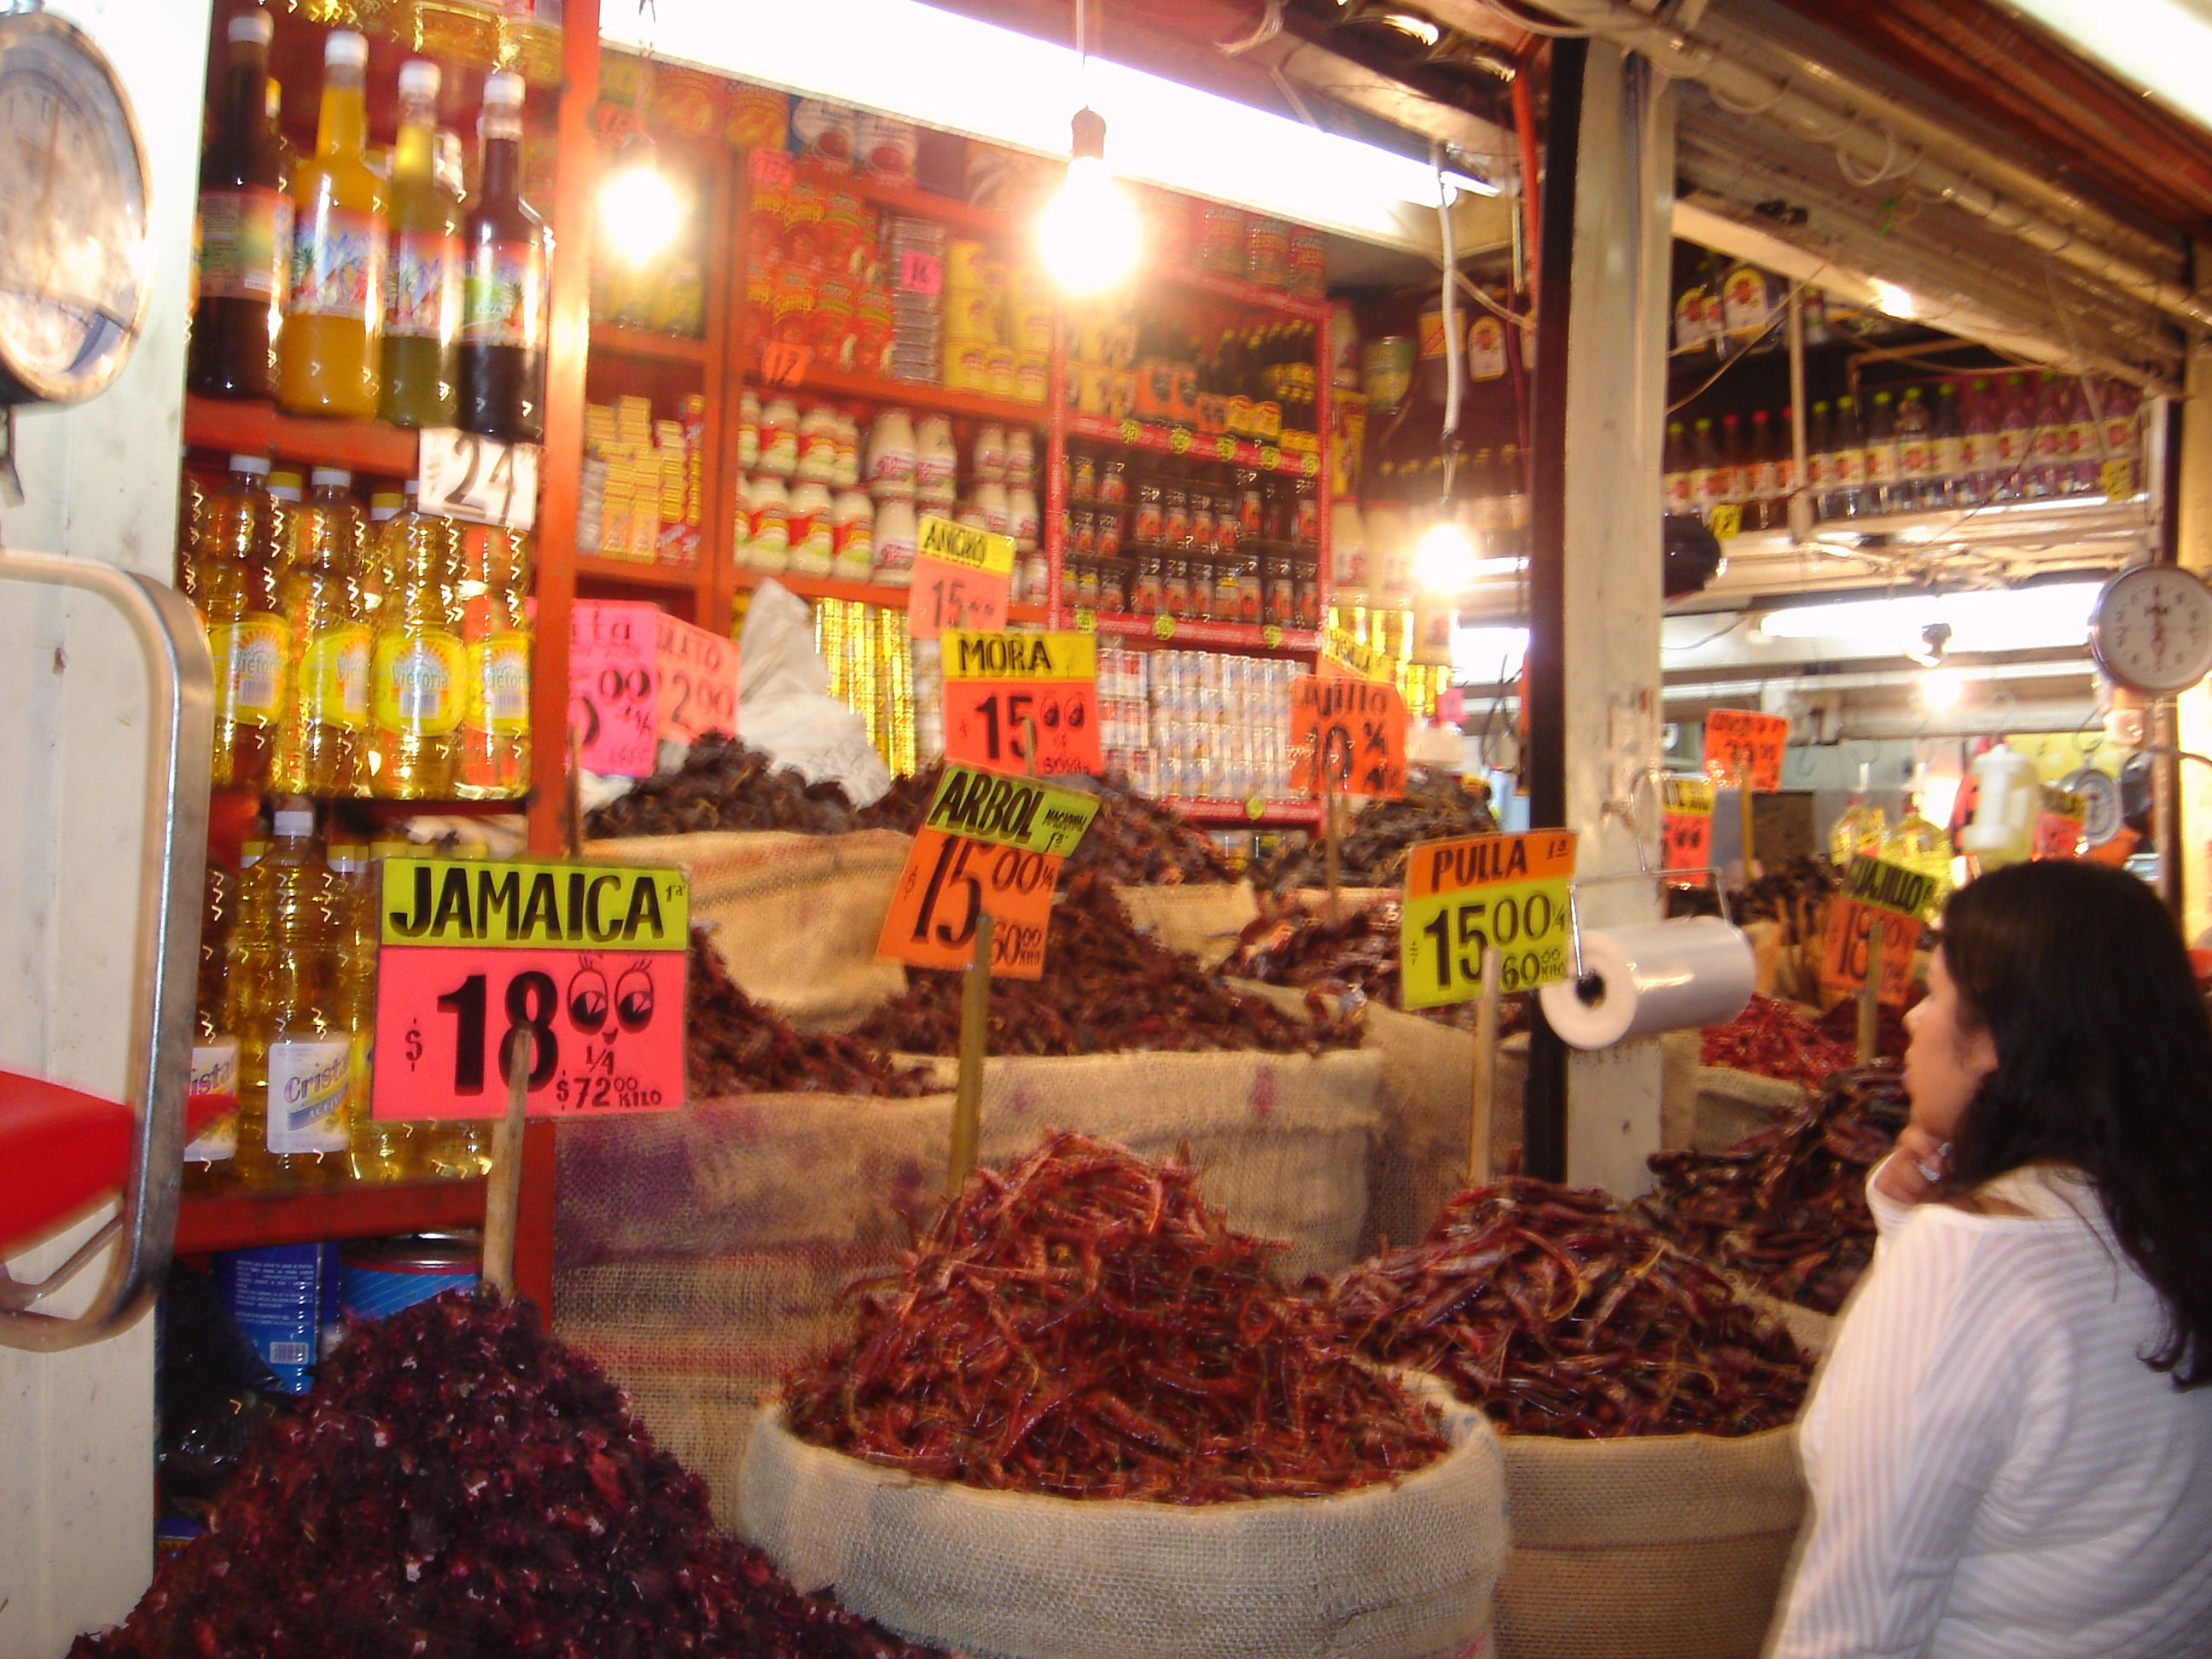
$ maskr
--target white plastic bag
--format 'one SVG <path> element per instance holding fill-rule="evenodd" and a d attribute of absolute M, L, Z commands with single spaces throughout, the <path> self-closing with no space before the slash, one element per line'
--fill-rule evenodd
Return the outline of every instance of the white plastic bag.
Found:
<path fill-rule="evenodd" d="M 828 781 L 839 784 L 855 806 L 866 806 L 890 788 L 889 769 L 869 740 L 865 722 L 854 709 L 828 695 L 828 667 L 814 647 L 811 615 L 805 603 L 771 580 L 763 583 L 750 603 L 741 635 L 738 726 L 744 743 L 769 753 L 778 763 L 793 768 L 811 782 Z"/>

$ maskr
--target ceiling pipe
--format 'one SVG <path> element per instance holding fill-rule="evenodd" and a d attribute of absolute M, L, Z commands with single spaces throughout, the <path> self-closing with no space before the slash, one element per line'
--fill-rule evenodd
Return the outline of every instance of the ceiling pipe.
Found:
<path fill-rule="evenodd" d="M 2212 329 L 2212 307 L 2191 290 L 2083 238 L 2079 232 L 2013 199 L 1961 167 L 1936 158 L 1923 143 L 1901 141 L 1895 131 L 1836 102 L 1751 66 L 1706 40 L 1662 22 L 1624 0 L 1540 0 L 1544 10 L 1621 49 L 1643 54 L 1663 76 L 1701 83 L 1731 113 L 1765 121 L 1828 146 L 1862 173 L 1918 188 L 2111 286 L 2200 328 Z M 1440 21 L 1456 24 L 1481 12 L 1480 0 L 1430 0 L 1427 9 Z"/>

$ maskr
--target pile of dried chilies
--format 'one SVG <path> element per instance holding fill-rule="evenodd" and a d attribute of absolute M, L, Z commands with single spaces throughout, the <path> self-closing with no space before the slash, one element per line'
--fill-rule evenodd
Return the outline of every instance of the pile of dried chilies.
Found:
<path fill-rule="evenodd" d="M 925 1652 L 781 1580 L 763 1554 L 716 1533 L 702 1483 L 656 1446 L 605 1375 L 544 1334 L 531 1306 L 451 1292 L 354 1329 L 300 1413 L 285 1418 L 215 1504 L 204 1535 L 160 1565 L 153 1583 L 125 1626 L 77 1639 L 70 1659 L 285 1659 L 325 1655 L 356 1659 L 642 1659 L 679 1653 L 697 1659 L 917 1659 Z"/>
<path fill-rule="evenodd" d="M 1097 817 L 1063 866 L 1064 878 L 1085 870 L 1096 870 L 1114 883 L 1127 885 L 1236 883 L 1237 870 L 1210 836 L 1168 808 L 1115 782 L 1070 780 L 1077 787 L 1091 787 L 1100 803 Z M 942 776 L 942 765 L 934 765 L 895 781 L 889 793 L 858 815 L 861 828 L 890 828 L 911 834 L 921 823 Z"/>
<path fill-rule="evenodd" d="M 893 1285 L 860 1296 L 854 1337 L 787 1382 L 787 1422 L 799 1437 L 880 1464 L 974 1486 L 1056 1495 L 1200 1504 L 1271 1497 L 1327 1495 L 1391 1480 L 1431 1462 L 1448 1449 L 1433 1411 L 1351 1357 L 1344 1335 L 1316 1304 L 1279 1285 L 1267 1263 L 1282 1245 L 1237 1233 L 1200 1200 L 1188 1162 L 1146 1163 L 1121 1148 L 1063 1130 L 1000 1173 L 980 1169 L 906 1260 Z"/>
<path fill-rule="evenodd" d="M 1490 809 L 1487 788 L 1478 784 L 1470 789 L 1449 775 L 1419 775 L 1411 780 L 1402 800 L 1372 800 L 1359 810 L 1340 842 L 1340 883 L 1348 886 L 1389 887 L 1403 885 L 1406 849 L 1421 841 L 1496 833 L 1498 826 Z M 1276 893 L 1327 884 L 1326 854 L 1322 839 L 1316 836 L 1304 847 L 1286 853 L 1255 878 L 1255 886 Z"/>
<path fill-rule="evenodd" d="M 842 787 L 834 782 L 810 783 L 795 770 L 778 767 L 771 757 L 732 738 L 709 737 L 696 741 L 678 771 L 641 780 L 629 793 L 585 817 L 584 834 L 595 838 L 670 835 L 713 830 L 778 830 L 823 835 L 848 833 L 859 826 L 855 811 Z"/>
<path fill-rule="evenodd" d="M 1830 1074 L 1856 1064 L 1855 1039 L 1838 1041 L 1786 1002 L 1755 993 L 1741 1012 L 1726 1024 L 1704 1028 L 1700 1036 L 1700 1061 L 1705 1066 L 1731 1068 L 1817 1089 Z"/>
<path fill-rule="evenodd" d="M 1781 1323 L 1741 1300 L 1717 1273 L 1654 1232 L 1627 1219 L 1602 1192 L 1515 1178 L 1462 1194 L 1449 1203 L 1422 1243 L 1388 1253 L 1348 1270 L 1327 1285 L 1334 1312 L 1367 1356 L 1439 1375 L 1509 1432 L 1599 1438 L 1698 1431 L 1733 1437 L 1792 1421 L 1808 1382 L 1808 1366 Z"/>
<path fill-rule="evenodd" d="M 1358 1032 L 1351 1024 L 1318 1018 L 1303 1023 L 1282 1014 L 1260 998 L 1234 994 L 1203 972 L 1191 957 L 1167 949 L 1135 927 L 1106 876 L 1092 870 L 1073 877 L 1054 906 L 1041 980 L 993 980 L 988 1042 L 992 1054 L 1065 1055 L 1121 1050 L 1182 1051 L 1252 1049 L 1286 1053 L 1358 1046 Z M 962 975 L 941 972 L 916 972 L 906 994 L 878 1006 L 855 1034 L 865 1040 L 898 1051 L 951 1055 L 957 1051 Z"/>
<path fill-rule="evenodd" d="M 1888 1152 L 1911 1109 L 1897 1072 L 1872 1067 L 1832 1075 L 1824 1093 L 1782 1121 L 1717 1153 L 1662 1152 L 1648 1160 L 1660 1183 L 1639 1205 L 1662 1231 L 1710 1262 L 1747 1279 L 1777 1297 L 1826 1313 L 1836 1311 L 1872 1257 L 1876 1232 L 1863 1191 L 1870 1169 Z"/>
<path fill-rule="evenodd" d="M 1269 906 L 1241 932 L 1237 949 L 1222 966 L 1223 975 L 1297 989 L 1322 991 L 1340 997 L 1352 994 L 1397 1010 L 1401 1007 L 1401 904 L 1387 900 L 1364 906 L 1350 906 L 1333 922 L 1322 911 Z M 1474 1003 L 1413 1011 L 1438 1023 L 1472 1030 L 1476 1019 Z M 1525 1026 L 1527 996 L 1516 994 L 1501 999 L 1500 1032 L 1507 1035 Z"/>
<path fill-rule="evenodd" d="M 820 1092 L 908 1097 L 932 1091 L 932 1081 L 925 1071 L 896 1066 L 883 1052 L 860 1040 L 836 1033 L 801 1030 L 750 997 L 732 980 L 703 930 L 694 929 L 690 945 L 686 1041 L 687 1080 L 693 1098 L 714 1098 L 749 1093 Z"/>

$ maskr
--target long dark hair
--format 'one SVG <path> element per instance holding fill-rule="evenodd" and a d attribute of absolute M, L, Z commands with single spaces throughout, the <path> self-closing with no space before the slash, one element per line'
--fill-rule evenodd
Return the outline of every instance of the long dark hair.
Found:
<path fill-rule="evenodd" d="M 2175 923 L 2146 883 L 2117 868 L 2057 860 L 2009 866 L 1984 875 L 1952 896 L 1943 915 L 1942 952 L 1968 1021 L 1990 1031 L 1999 1061 L 1968 1105 L 1955 1132 L 1947 1188 L 1968 1188 L 2031 1162 L 2076 1165 L 2092 1181 L 2119 1244 L 2161 1297 L 2170 1325 L 2144 1362 L 2186 1389 L 2212 1382 L 2212 1025 Z"/>

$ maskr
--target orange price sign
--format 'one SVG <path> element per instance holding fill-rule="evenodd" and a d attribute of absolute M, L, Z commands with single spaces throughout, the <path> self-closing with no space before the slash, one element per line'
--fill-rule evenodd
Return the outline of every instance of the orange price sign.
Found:
<path fill-rule="evenodd" d="M 690 743 L 710 732 L 736 734 L 739 648 L 735 641 L 663 613 L 657 617 L 656 656 L 659 682 L 658 728 L 659 735 Z"/>
<path fill-rule="evenodd" d="M 1913 959 L 1922 929 L 1921 916 L 1938 895 L 1941 884 L 1935 877 L 1883 860 L 1862 855 L 1851 859 L 1841 890 L 1830 904 L 1820 975 L 1823 983 L 1845 991 L 1863 988 L 1869 972 L 1869 942 L 1872 924 L 1879 917 L 1884 928 L 1879 996 L 1882 1002 L 1901 1006 L 1909 994 Z"/>
<path fill-rule="evenodd" d="M 1103 765 L 1098 725 L 1096 636 L 1084 632 L 983 632 L 947 629 L 941 634 L 945 749 L 947 761 L 1001 772 L 1030 772 L 1043 776 L 1097 773 Z"/>
<path fill-rule="evenodd" d="M 771 385 L 794 386 L 803 381 L 811 362 L 811 349 L 806 346 L 787 342 L 772 341 L 763 343 L 761 349 L 762 376 Z"/>
<path fill-rule="evenodd" d="M 912 638 L 933 639 L 948 628 L 994 632 L 1004 626 L 1016 550 L 1012 538 L 962 526 L 936 516 L 921 520 L 910 589 L 908 626 Z"/>
<path fill-rule="evenodd" d="M 1406 744 L 1408 716 L 1402 697 L 1395 687 L 1362 679 L 1307 677 L 1291 682 L 1289 746 L 1293 758 L 1291 784 L 1295 790 L 1318 795 L 1326 785 L 1334 793 L 1389 799 L 1403 797 L 1407 778 Z"/>
<path fill-rule="evenodd" d="M 1664 781 L 1662 798 L 1662 871 L 1702 871 L 1711 865 L 1711 844 L 1715 796 L 1711 783 L 1705 778 L 1668 777 Z"/>
<path fill-rule="evenodd" d="M 943 264 L 937 257 L 917 252 L 908 252 L 902 257 L 899 270 L 898 286 L 902 289 L 927 296 L 941 294 L 943 283 Z"/>
<path fill-rule="evenodd" d="M 2057 810 L 2044 810 L 2038 814 L 2032 858 L 2038 860 L 2076 859 L 2081 855 L 2084 840 L 2084 813 L 2079 810 L 2070 812 Z"/>
<path fill-rule="evenodd" d="M 1717 710 L 1705 716 L 1703 756 L 1706 775 L 1716 784 L 1736 785 L 1747 773 L 1753 790 L 1769 793 L 1780 788 L 1783 756 L 1790 730 L 1787 717 L 1741 710 Z"/>
<path fill-rule="evenodd" d="M 1063 860 L 1060 856 L 951 835 L 926 826 L 919 829 L 879 934 L 877 955 L 921 968 L 965 969 L 973 961 L 977 918 L 987 912 L 994 918 L 991 971 L 994 976 L 1040 979 L 1054 887 Z"/>

